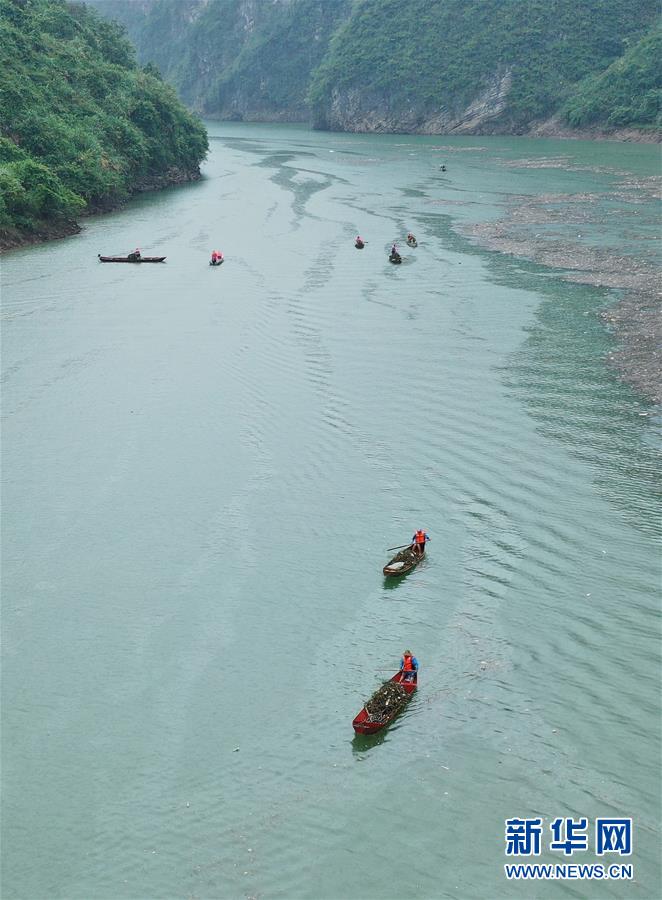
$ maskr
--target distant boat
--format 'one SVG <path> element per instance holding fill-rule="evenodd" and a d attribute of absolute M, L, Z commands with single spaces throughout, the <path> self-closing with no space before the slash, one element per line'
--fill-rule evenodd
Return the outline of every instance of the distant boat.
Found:
<path fill-rule="evenodd" d="M 391 252 L 389 256 L 389 262 L 396 264 L 401 264 L 402 260 L 402 258 L 400 254 L 396 252 L 396 253 Z"/>
<path fill-rule="evenodd" d="M 138 258 L 131 258 L 128 256 L 103 256 L 99 253 L 98 256 L 100 262 L 107 263 L 157 263 L 164 262 L 166 258 L 165 256 L 157 257 L 148 257 L 142 256 Z"/>
<path fill-rule="evenodd" d="M 357 239 L 355 242 L 355 245 L 354 245 L 356 249 L 363 249 L 365 246 L 365 242 Z"/>
<path fill-rule="evenodd" d="M 418 243 L 416 238 L 412 236 L 411 238 L 407 238 L 407 244 L 412 247 L 417 247 Z"/>
<path fill-rule="evenodd" d="M 224 258 L 220 258 L 215 260 L 210 260 L 209 265 L 212 266 L 219 266 L 224 262 Z"/>
<path fill-rule="evenodd" d="M 373 734 L 380 730 L 390 723 L 404 708 L 417 687 L 417 680 L 409 681 L 403 681 L 404 672 L 399 671 L 385 684 L 394 683 L 400 685 L 407 694 L 398 698 L 394 698 L 390 710 L 382 712 L 378 718 L 372 716 L 369 709 L 371 701 L 368 701 L 361 711 L 357 714 L 352 723 L 354 730 L 357 734 Z M 385 689 L 383 685 L 373 696 L 372 700 Z"/>

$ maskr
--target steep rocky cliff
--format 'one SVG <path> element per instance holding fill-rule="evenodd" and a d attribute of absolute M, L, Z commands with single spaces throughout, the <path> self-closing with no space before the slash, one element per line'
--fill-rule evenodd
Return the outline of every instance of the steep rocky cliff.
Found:
<path fill-rule="evenodd" d="M 125 22 L 143 63 L 154 62 L 190 107 L 208 116 L 234 119 L 311 121 L 315 128 L 348 131 L 441 133 L 526 133 L 542 127 L 568 129 L 590 122 L 591 127 L 659 127 L 660 88 L 659 40 L 652 39 L 658 18 L 657 0 L 508 0 L 330 0 L 88 0 L 105 13 Z"/>
<path fill-rule="evenodd" d="M 658 13 L 654 0 L 641 0 L 635 5 L 623 0 L 525 0 L 504 3 L 500 0 L 411 0 L 405 8 L 398 0 L 365 0 L 354 7 L 352 17 L 337 29 L 324 60 L 313 75 L 309 97 L 315 127 L 334 130 L 442 133 L 521 133 L 562 109 L 585 79 L 603 71 L 626 53 L 629 46 L 653 28 Z M 646 107 L 644 124 L 652 122 L 653 106 Z"/>
<path fill-rule="evenodd" d="M 452 98 L 435 110 L 417 100 L 414 94 L 403 101 L 401 97 L 394 103 L 387 92 L 360 88 L 332 89 L 330 103 L 325 111 L 318 114 L 317 127 L 332 130 L 354 132 L 383 132 L 437 134 L 475 134 L 488 129 L 491 123 L 498 122 L 507 107 L 508 94 L 512 84 L 512 75 L 510 69 L 495 74 L 469 103 L 451 105 Z"/>
<path fill-rule="evenodd" d="M 92 0 L 92 4 L 103 14 L 125 25 L 143 63 L 152 62 L 177 89 L 185 103 L 201 113 L 227 119 L 308 121 L 310 117 L 306 96 L 312 73 L 323 59 L 333 30 L 349 15 L 352 0 L 136 0 Z"/>

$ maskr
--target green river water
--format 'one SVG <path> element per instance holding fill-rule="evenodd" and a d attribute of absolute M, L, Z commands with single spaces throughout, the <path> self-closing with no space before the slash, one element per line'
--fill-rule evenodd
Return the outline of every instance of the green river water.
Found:
<path fill-rule="evenodd" d="M 211 151 L 200 182 L 139 198 L 119 212 L 88 220 L 79 236 L 7 254 L 2 261 L 3 435 L 2 897 L 6 900 L 169 898 L 656 898 L 660 896 L 659 412 L 618 379 L 604 361 L 614 342 L 597 315 L 618 297 L 604 288 L 564 281 L 560 272 L 483 248 L 468 236 L 472 225 L 497 218 L 514 196 L 587 193 L 607 211 L 599 228 L 557 225 L 558 236 L 650 256 L 651 205 L 599 199 L 624 173 L 654 175 L 658 153 L 652 146 L 498 138 L 320 135 L 298 127 L 210 124 Z M 592 825 L 597 817 L 633 818 L 633 856 L 607 860 L 633 864 L 634 880 L 508 882 L 504 819 L 543 819 L 542 862 L 595 862 Z M 366 698 L 394 671 L 406 646 L 421 662 L 419 690 L 403 715 L 376 738 L 355 737 L 350 723 Z M 419 526 L 432 537 L 426 560 L 404 580 L 386 583 L 381 573 L 388 547 L 404 543 Z M 588 818 L 590 847 L 568 858 L 549 848 L 550 824 L 556 817 Z M 164 266 L 99 265 L 96 254 L 126 253 L 134 248 L 168 257 Z M 504 164 L 544 157 L 567 158 L 552 169 Z M 399 268 L 386 261 L 394 239 L 406 258 Z M 206 264 L 216 246 L 227 258 L 218 270 Z M 416 251 L 403 244 L 409 228 L 419 237 Z M 369 242 L 361 253 L 352 244 L 358 232 Z"/>

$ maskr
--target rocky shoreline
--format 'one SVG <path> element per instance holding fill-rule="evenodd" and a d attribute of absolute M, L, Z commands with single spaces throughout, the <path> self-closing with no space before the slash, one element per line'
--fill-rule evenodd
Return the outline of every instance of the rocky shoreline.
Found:
<path fill-rule="evenodd" d="M 662 143 L 662 131 L 646 131 L 634 128 L 624 128 L 607 130 L 596 127 L 575 128 L 566 124 L 559 117 L 555 116 L 542 122 L 532 125 L 526 133 L 526 137 L 584 140 L 609 141 L 639 143 Z"/>
<path fill-rule="evenodd" d="M 524 124 L 517 124 L 508 117 L 508 99 L 512 84 L 512 72 L 507 69 L 496 73 L 480 94 L 464 107 L 431 108 L 423 103 L 412 102 L 407 108 L 392 102 L 392 98 L 384 91 L 359 86 L 333 90 L 327 108 L 314 111 L 312 126 L 316 130 L 352 133 L 388 133 L 395 134 L 484 136 L 511 135 L 530 137 L 656 143 L 662 142 L 662 129 L 608 128 L 602 126 L 572 127 L 558 114 Z"/>
<path fill-rule="evenodd" d="M 47 221 L 40 222 L 35 230 L 29 232 L 16 229 L 8 229 L 0 230 L 0 254 L 24 247 L 64 238 L 80 233 L 83 226 L 73 220 Z M 129 196 L 125 200 L 90 205 L 81 215 L 81 219 L 113 211 L 121 208 L 134 197 L 142 193 L 160 190 L 173 186 L 199 180 L 201 176 L 200 169 L 188 170 L 173 168 L 160 175 L 147 176 L 134 184 Z"/>

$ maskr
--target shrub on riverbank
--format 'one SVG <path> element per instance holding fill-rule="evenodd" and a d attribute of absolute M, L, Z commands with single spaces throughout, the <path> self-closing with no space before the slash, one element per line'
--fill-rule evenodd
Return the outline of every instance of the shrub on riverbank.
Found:
<path fill-rule="evenodd" d="M 162 82 L 152 67 L 138 68 L 131 46 L 118 26 L 102 19 L 84 6 L 57 0 L 3 0 L 0 9 L 0 230 L 31 232 L 54 220 L 71 220 L 84 209 L 115 206 L 155 175 L 176 180 L 194 176 L 208 149 L 204 126 L 181 105 L 172 89 Z"/>

